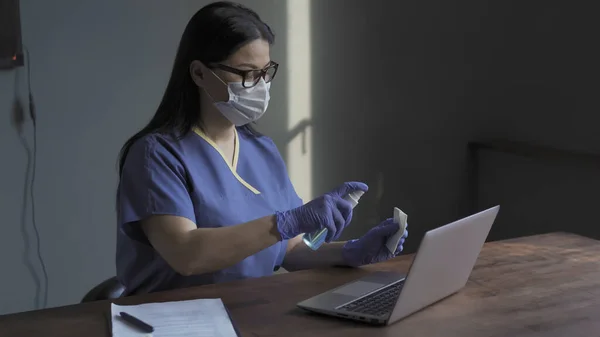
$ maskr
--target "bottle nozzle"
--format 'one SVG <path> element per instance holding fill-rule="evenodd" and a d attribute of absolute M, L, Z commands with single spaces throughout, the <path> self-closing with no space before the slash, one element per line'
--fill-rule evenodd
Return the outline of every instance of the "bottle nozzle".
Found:
<path fill-rule="evenodd" d="M 344 198 L 346 200 L 352 204 L 352 208 L 356 207 L 357 203 L 358 205 L 359 200 L 364 193 L 364 192 L 360 190 L 356 190 L 347 194 Z"/>
<path fill-rule="evenodd" d="M 363 196 L 365 192 L 361 190 L 357 190 L 355 191 L 350 193 L 351 196 L 352 194 L 354 198 L 358 200 L 359 199 Z"/>

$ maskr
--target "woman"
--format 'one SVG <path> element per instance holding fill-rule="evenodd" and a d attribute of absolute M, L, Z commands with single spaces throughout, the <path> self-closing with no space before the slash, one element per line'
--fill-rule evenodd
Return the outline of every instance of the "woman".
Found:
<path fill-rule="evenodd" d="M 274 40 L 273 32 L 252 10 L 231 2 L 217 2 L 204 7 L 192 17 L 182 36 L 170 80 L 160 106 L 149 124 L 125 143 L 120 155 L 120 180 L 117 199 L 118 219 L 117 276 L 126 287 L 125 294 L 141 293 L 269 275 L 281 265 L 290 270 L 336 265 L 356 266 L 386 260 L 393 257 L 385 247 L 386 238 L 398 231 L 399 226 L 389 219 L 372 229 L 360 239 L 346 242 L 334 242 L 352 218 L 351 204 L 341 198 L 352 190 L 368 190 L 364 183 L 350 182 L 304 205 L 291 184 L 283 161 L 272 140 L 256 132 L 249 124 L 260 118 L 268 106 L 270 85 L 279 65 L 270 59 L 270 46 Z M 314 232 L 328 227 L 327 243 L 315 252 L 302 243 L 302 234 Z M 402 239 L 397 251 L 402 251 Z"/>

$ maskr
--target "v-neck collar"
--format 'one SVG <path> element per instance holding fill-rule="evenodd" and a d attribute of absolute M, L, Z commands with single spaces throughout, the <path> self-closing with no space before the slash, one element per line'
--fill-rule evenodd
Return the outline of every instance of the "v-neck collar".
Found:
<path fill-rule="evenodd" d="M 216 143 L 211 139 L 199 128 L 195 127 L 193 131 L 206 141 L 210 145 L 218 152 L 233 172 L 237 172 L 237 167 L 239 156 L 239 139 L 238 134 L 236 129 L 234 127 L 234 149 L 233 160 L 231 163 L 230 161 Z"/>
<path fill-rule="evenodd" d="M 261 194 L 258 190 L 252 186 L 239 176 L 237 169 L 239 157 L 240 147 L 240 140 L 238 134 L 237 129 L 234 128 L 234 148 L 233 161 L 231 162 L 227 158 L 223 152 L 214 141 L 207 136 L 200 128 L 194 127 L 193 130 L 196 134 L 206 141 L 209 145 L 217 151 L 223 159 L 237 180 L 249 189 L 256 194 Z"/>

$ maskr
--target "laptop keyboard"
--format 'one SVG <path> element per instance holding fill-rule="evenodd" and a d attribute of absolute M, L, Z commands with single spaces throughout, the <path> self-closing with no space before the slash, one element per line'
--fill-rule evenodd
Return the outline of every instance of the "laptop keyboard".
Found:
<path fill-rule="evenodd" d="M 369 295 L 349 303 L 337 309 L 341 310 L 377 316 L 381 316 L 390 312 L 391 312 L 397 300 L 397 298 L 404 284 L 404 280 L 403 280 L 391 286 L 383 288 Z"/>

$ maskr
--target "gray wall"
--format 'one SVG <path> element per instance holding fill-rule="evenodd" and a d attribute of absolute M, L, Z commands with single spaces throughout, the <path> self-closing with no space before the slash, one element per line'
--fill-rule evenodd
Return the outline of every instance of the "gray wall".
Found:
<path fill-rule="evenodd" d="M 365 179 L 374 190 L 365 195 L 355 211 L 359 223 L 372 223 L 391 214 L 392 207 L 397 205 L 409 214 L 411 240 L 407 241 L 406 251 L 414 251 L 425 231 L 466 215 L 469 211 L 467 180 L 467 141 L 493 139 L 522 141 L 569 150 L 600 154 L 600 140 L 597 93 L 600 88 L 599 50 L 595 42 L 600 32 L 598 21 L 593 16 L 593 2 L 523 1 L 372 1 L 345 1 L 342 12 L 339 1 L 313 1 L 314 77 L 322 79 L 314 83 L 314 108 L 315 184 L 316 192 L 323 192 L 341 179 Z M 502 209 L 490 240 L 558 230 L 565 230 L 600 238 L 600 231 L 595 224 L 594 206 L 600 198 L 600 175 L 597 166 L 582 165 L 571 161 L 550 162 L 488 152 L 481 155 L 478 209 L 501 203 Z M 353 226 L 345 231 L 345 239 L 363 233 L 367 226 Z"/>
<path fill-rule="evenodd" d="M 600 125 L 598 93 L 600 89 L 600 50 L 596 42 L 600 33 L 600 23 L 594 15 L 593 1 L 576 1 L 567 3 L 559 1 L 543 1 L 523 2 L 509 1 L 492 3 L 483 25 L 487 37 L 473 56 L 478 68 L 477 81 L 473 82 L 463 106 L 473 113 L 474 121 L 479 125 L 476 133 L 479 138 L 496 138 L 520 140 L 565 150 L 600 155 Z M 563 230 L 600 239 L 600 230 L 597 225 L 596 205 L 600 199 L 600 168 L 598 164 L 590 165 L 573 160 L 540 160 L 486 151 L 482 153 L 479 206 L 484 207 L 499 202 L 504 206 L 492 233 L 495 238 L 500 238 Z"/>
<path fill-rule="evenodd" d="M 114 275 L 115 223 L 116 156 L 125 139 L 147 122 L 160 100 L 169 75 L 180 36 L 189 18 L 198 9 L 209 1 L 120 0 L 97 1 L 59 0 L 55 1 L 21 0 L 23 39 L 30 52 L 32 61 L 32 87 L 36 100 L 38 119 L 38 155 L 36 185 L 36 218 L 42 241 L 42 250 L 49 276 L 49 307 L 78 302 L 88 290 L 101 281 Z M 20 228 L 20 213 L 26 157 L 16 133 L 10 123 L 10 109 L 14 95 L 14 72 L 0 72 L 0 108 L 5 122 L 0 123 L 0 156 L 4 158 L 0 178 L 0 213 L 2 217 L 0 233 L 0 314 L 34 309 L 35 283 L 23 260 L 24 246 Z M 285 2 L 274 0 L 244 2 L 256 9 L 284 36 Z M 285 106 L 285 85 L 274 87 L 273 112 Z M 273 58 L 285 58 L 285 44 L 282 40 L 275 48 Z M 30 258 L 37 268 L 33 233 L 30 229 Z M 268 128 L 277 129 L 286 122 L 272 117 Z M 26 93 L 24 85 L 20 91 Z"/>
<path fill-rule="evenodd" d="M 598 54 L 593 48 L 598 29 L 591 26 L 591 9 L 576 3 L 502 1 L 391 1 L 330 0 L 312 1 L 313 153 L 313 192 L 319 194 L 345 180 L 364 180 L 373 188 L 363 197 L 352 226 L 345 233 L 346 239 L 364 233 L 370 224 L 391 215 L 392 206 L 399 206 L 409 214 L 411 236 L 406 251 L 413 251 L 424 231 L 467 214 L 466 142 L 472 139 L 492 137 L 529 141 L 574 149 L 600 152 L 596 127 Z M 50 281 L 49 306 L 77 303 L 85 292 L 100 281 L 114 275 L 116 155 L 124 140 L 149 119 L 161 96 L 167 80 L 178 40 L 188 18 L 207 1 L 103 1 L 99 2 L 22 0 L 23 38 L 32 56 L 32 82 L 38 109 L 38 173 L 36 181 L 36 214 Z M 0 77 L 0 111 L 5 111 L 5 122 L 0 124 L 0 154 L 5 159 L 0 178 L 0 210 L 3 224 L 0 233 L 0 314 L 34 309 L 35 285 L 21 257 L 24 247 L 19 225 L 25 155 L 8 117 L 13 95 L 14 73 L 1 72 Z M 484 158 L 482 186 L 486 187 L 480 206 L 502 201 L 506 214 L 501 220 L 504 229 L 546 213 L 549 200 L 557 203 L 552 183 L 562 185 L 560 205 L 576 211 L 581 208 L 572 195 L 587 199 L 594 196 L 584 177 L 573 185 L 564 178 L 587 174 L 588 179 L 597 179 L 597 172 L 564 165 L 545 179 L 532 180 L 547 165 L 527 162 L 527 167 L 517 158 L 492 154 Z M 283 64 L 273 89 L 273 104 L 259 127 L 275 139 L 285 157 L 287 137 L 286 1 L 277 0 L 244 1 L 271 23 L 279 37 L 272 56 Z M 551 228 L 568 230 L 573 222 L 566 219 Z M 581 216 L 581 222 L 594 218 Z"/>

